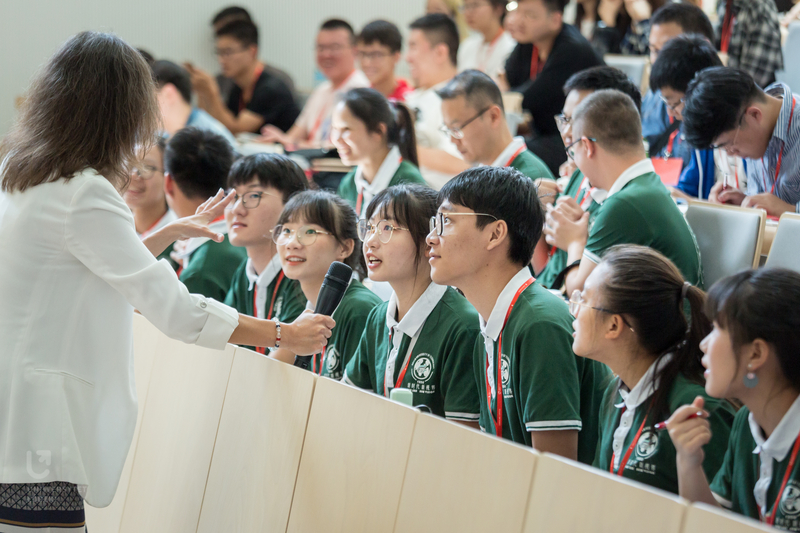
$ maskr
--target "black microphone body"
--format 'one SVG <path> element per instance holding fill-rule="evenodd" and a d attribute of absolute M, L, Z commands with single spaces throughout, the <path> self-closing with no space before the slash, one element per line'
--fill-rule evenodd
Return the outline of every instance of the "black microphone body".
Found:
<path fill-rule="evenodd" d="M 347 264 L 336 261 L 331 264 L 322 284 L 318 296 L 315 308 L 314 313 L 328 316 L 332 315 L 338 305 L 341 301 L 352 277 L 352 270 Z M 313 355 L 295 356 L 294 366 L 305 369 L 309 368 Z"/>

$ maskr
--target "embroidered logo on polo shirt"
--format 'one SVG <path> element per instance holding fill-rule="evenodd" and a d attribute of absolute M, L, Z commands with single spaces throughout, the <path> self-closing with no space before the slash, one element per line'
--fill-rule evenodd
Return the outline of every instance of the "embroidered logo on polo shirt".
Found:
<path fill-rule="evenodd" d="M 500 368 L 501 372 L 501 376 L 503 395 L 506 398 L 513 398 L 513 392 L 510 386 L 510 359 L 507 355 L 503 354 L 501 357 L 501 366 Z"/>
<path fill-rule="evenodd" d="M 328 350 L 326 354 L 326 368 L 329 375 L 332 375 L 334 371 L 338 366 L 340 360 L 340 356 L 334 346 L 331 346 Z"/>
<path fill-rule="evenodd" d="M 415 357 L 412 367 L 412 373 L 415 380 L 420 383 L 424 383 L 430 379 L 433 374 L 434 368 L 434 361 L 432 356 L 426 353 L 421 353 Z"/>
<path fill-rule="evenodd" d="M 796 518 L 800 513 L 800 484 L 794 480 L 790 480 L 785 488 L 781 498 L 780 507 L 781 513 L 788 518 Z"/>
<path fill-rule="evenodd" d="M 273 312 L 273 317 L 279 317 L 280 315 L 284 299 L 284 297 L 283 296 L 279 296 L 276 300 L 275 306 Z"/>
<path fill-rule="evenodd" d="M 647 427 L 642 433 L 637 443 L 636 450 L 636 454 L 640 460 L 644 460 L 653 456 L 657 450 L 658 446 L 658 434 L 651 427 Z"/>

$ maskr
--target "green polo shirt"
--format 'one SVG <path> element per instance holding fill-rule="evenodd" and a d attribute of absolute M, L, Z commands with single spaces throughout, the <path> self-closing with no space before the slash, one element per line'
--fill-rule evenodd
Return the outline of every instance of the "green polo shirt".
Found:
<path fill-rule="evenodd" d="M 502 361 L 501 372 L 503 395 L 503 416 L 502 437 L 521 444 L 532 446 L 531 431 L 546 430 L 578 430 L 578 460 L 591 465 L 596 450 L 598 435 L 598 418 L 603 394 L 611 376 L 610 371 L 604 364 L 576 356 L 572 350 L 572 319 L 565 302 L 541 286 L 534 284 L 521 293 L 502 332 Z M 490 434 L 496 434 L 494 421 L 497 411 L 497 396 L 493 395 L 490 408 L 487 398 L 487 355 L 483 337 L 475 344 L 474 369 L 480 400 L 480 427 Z M 494 342 L 493 359 L 497 361 L 498 342 Z"/>
<path fill-rule="evenodd" d="M 179 265 L 171 258 L 171 254 L 174 248 L 174 243 L 172 243 L 160 254 L 157 256 L 157 260 L 165 259 L 171 266 L 174 270 L 179 271 Z"/>
<path fill-rule="evenodd" d="M 542 272 L 537 277 L 537 282 L 548 288 L 557 290 L 561 288 L 551 286 L 563 269 L 567 267 L 567 262 L 568 256 L 567 251 L 556 248 Z M 576 170 L 572 175 L 564 191 L 560 196 L 571 196 L 579 205 L 584 201 L 589 189 L 582 189 L 581 186 L 585 177 L 580 170 Z M 585 199 L 588 204 L 586 211 L 590 213 L 590 225 L 594 218 L 601 204 L 597 203 L 594 199 Z"/>
<path fill-rule="evenodd" d="M 633 179 L 617 192 L 609 195 L 599 208 L 594 219 L 590 222 L 588 240 L 584 250 L 584 257 L 598 264 L 604 252 L 612 246 L 620 244 L 636 244 L 650 247 L 666 256 L 678 267 L 685 279 L 694 285 L 703 288 L 703 279 L 699 251 L 694 234 L 657 174 L 648 171 Z"/>
<path fill-rule="evenodd" d="M 541 178 L 555 180 L 555 178 L 550 170 L 543 161 L 532 152 L 526 149 L 513 160 L 509 166 L 517 170 L 534 180 Z"/>
<path fill-rule="evenodd" d="M 380 298 L 355 278 L 350 283 L 341 301 L 332 316 L 336 323 L 326 348 L 321 375 L 341 381 L 345 368 L 357 349 L 366 325 L 369 314 L 377 306 L 383 302 Z M 320 354 L 316 354 L 313 359 L 312 368 L 316 373 L 320 374 Z"/>
<path fill-rule="evenodd" d="M 650 399 L 646 399 L 635 411 L 627 437 L 623 442 L 621 462 L 643 422 L 646 423 L 622 473 L 623 477 L 644 483 L 678 495 L 678 480 L 676 464 L 676 451 L 667 430 L 657 431 L 653 426 L 661 420 L 647 414 Z M 712 479 L 720 467 L 726 450 L 735 412 L 731 404 L 727 401 L 708 397 L 703 386 L 692 382 L 680 374 L 674 382 L 669 395 L 669 414 L 682 406 L 691 404 L 697 396 L 704 397 L 706 408 L 711 414 L 709 420 L 713 437 L 705 447 L 705 457 L 703 468 L 708 478 Z M 623 410 L 614 406 L 623 402 L 619 389 L 619 382 L 615 380 L 608 387 L 601 409 L 600 428 L 600 438 L 595 459 L 594 466 L 608 472 L 612 461 L 614 433 L 619 426 Z"/>
<path fill-rule="evenodd" d="M 477 421 L 480 408 L 472 368 L 470 355 L 476 339 L 480 334 L 478 314 L 468 301 L 455 290 L 448 287 L 425 321 L 411 352 L 405 376 L 399 386 L 411 390 L 413 395 L 413 406 L 426 405 L 433 413 L 450 419 L 473 422 Z M 386 316 L 389 302 L 384 302 L 372 310 L 355 354 L 346 367 L 344 381 L 359 388 L 372 390 L 378 394 L 384 395 L 384 379 L 388 356 L 393 346 L 386 321 Z M 400 347 L 393 379 L 397 383 L 412 339 L 404 334 Z"/>
<path fill-rule="evenodd" d="M 759 520 L 758 506 L 754 494 L 754 487 L 759 479 L 761 462 L 758 454 L 754 452 L 757 445 L 750 428 L 748 419 L 750 412 L 747 407 L 743 407 L 736 415 L 722 466 L 711 483 L 711 490 L 724 506 L 735 512 Z M 775 512 L 773 507 L 781 487 L 792 452 L 791 446 L 783 461 L 778 462 L 773 460 L 771 482 L 766 493 L 766 507 L 768 513 L 777 512 L 774 523 L 775 528 L 791 531 L 800 531 L 800 460 L 796 461 Z"/>
<path fill-rule="evenodd" d="M 427 186 L 417 167 L 407 161 L 403 160 L 400 164 L 389 183 L 389 187 L 403 183 L 409 183 Z M 353 169 L 343 178 L 337 190 L 337 194 L 348 202 L 355 209 L 357 204 L 358 192 L 355 182 L 356 169 Z M 362 209 L 366 207 L 362 205 Z"/>
<path fill-rule="evenodd" d="M 231 281 L 242 260 L 247 258 L 245 249 L 232 246 L 226 234 L 224 240 L 219 243 L 209 240 L 198 247 L 188 258 L 188 265 L 180 271 L 179 279 L 183 282 L 191 293 L 197 293 L 214 299 L 220 302 L 224 302 L 231 285 Z"/>

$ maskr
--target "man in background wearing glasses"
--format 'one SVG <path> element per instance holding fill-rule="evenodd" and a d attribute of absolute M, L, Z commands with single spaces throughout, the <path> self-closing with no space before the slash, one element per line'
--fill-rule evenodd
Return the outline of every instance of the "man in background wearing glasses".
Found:
<path fill-rule="evenodd" d="M 592 186 L 609 192 L 595 213 L 590 225 L 590 213 L 584 212 L 577 221 L 556 210 L 550 211 L 546 218 L 546 233 L 558 236 L 557 247 L 568 251 L 567 265 L 576 265 L 565 274 L 566 294 L 581 288 L 607 249 L 618 244 L 637 244 L 653 248 L 672 260 L 690 284 L 702 287 L 703 281 L 699 250 L 694 235 L 685 219 L 656 173 L 652 162 L 645 154 L 638 111 L 630 96 L 616 90 L 599 90 L 588 96 L 577 106 L 572 116 L 572 141 L 566 148 L 567 154 L 588 178 Z"/>

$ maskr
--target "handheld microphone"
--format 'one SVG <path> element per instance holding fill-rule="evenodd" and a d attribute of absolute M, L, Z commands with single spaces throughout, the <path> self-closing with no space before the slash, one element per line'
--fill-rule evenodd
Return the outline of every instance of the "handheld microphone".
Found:
<path fill-rule="evenodd" d="M 341 262 L 335 261 L 330 266 L 319 291 L 314 313 L 328 316 L 332 315 L 334 311 L 341 301 L 352 277 L 352 268 Z M 313 355 L 295 357 L 294 366 L 305 369 L 309 368 Z"/>

